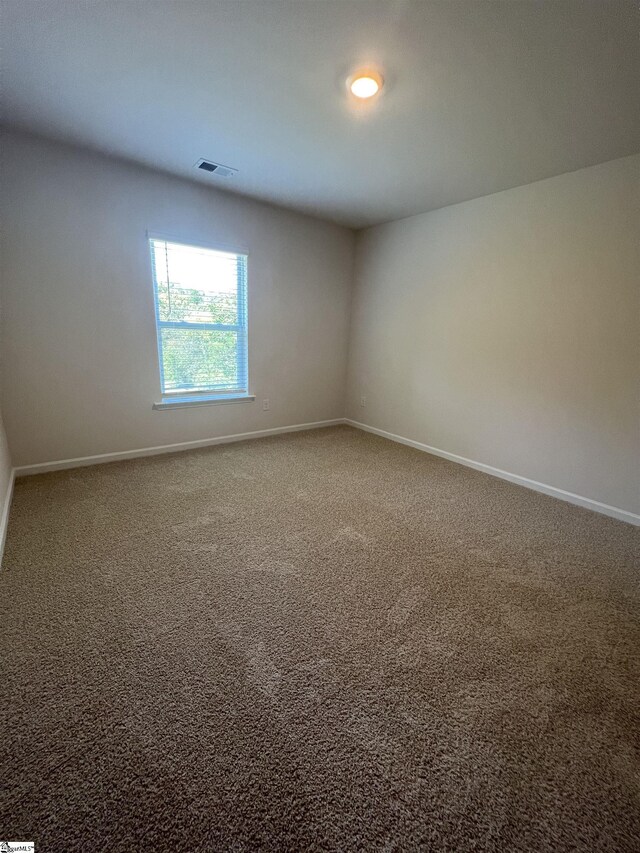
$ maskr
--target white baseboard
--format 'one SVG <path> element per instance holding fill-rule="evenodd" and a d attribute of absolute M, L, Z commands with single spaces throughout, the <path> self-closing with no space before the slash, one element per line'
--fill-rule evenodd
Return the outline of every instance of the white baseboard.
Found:
<path fill-rule="evenodd" d="M 0 561 L 2 555 L 13 486 L 14 476 L 18 477 L 141 457 L 175 452 L 299 431 L 345 424 L 474 469 L 576 505 L 640 527 L 640 515 L 588 498 L 442 450 L 347 418 L 338 418 L 330 420 L 288 426 L 180 443 L 49 462 L 17 467 L 13 469 L 7 495 L 0 520 Z"/>
<path fill-rule="evenodd" d="M 302 424 L 291 425 L 249 432 L 159 446 L 96 455 L 21 466 L 15 467 L 15 476 L 19 477 L 67 469 L 94 465 L 148 456 L 170 453 L 222 444 L 266 437 L 280 434 L 326 427 L 345 423 L 343 418 Z"/>
<path fill-rule="evenodd" d="M 3 558 L 9 515 L 13 493 L 14 482 L 15 478 L 15 469 L 12 467 L 9 478 L 9 481 L 0 516 L 0 567 Z"/>
<path fill-rule="evenodd" d="M 456 463 L 460 464 L 573 504 L 617 519 L 640 527 L 640 515 L 612 506 L 518 475 L 418 442 L 347 418 L 344 422 L 349 425 L 356 428 L 443 458 Z"/>

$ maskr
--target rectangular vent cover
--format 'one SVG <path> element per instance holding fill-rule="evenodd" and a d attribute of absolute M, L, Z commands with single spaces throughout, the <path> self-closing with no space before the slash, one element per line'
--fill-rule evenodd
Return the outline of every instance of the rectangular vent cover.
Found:
<path fill-rule="evenodd" d="M 222 177 L 233 177 L 238 171 L 237 169 L 203 159 L 199 159 L 194 166 L 199 169 L 216 175 Z"/>

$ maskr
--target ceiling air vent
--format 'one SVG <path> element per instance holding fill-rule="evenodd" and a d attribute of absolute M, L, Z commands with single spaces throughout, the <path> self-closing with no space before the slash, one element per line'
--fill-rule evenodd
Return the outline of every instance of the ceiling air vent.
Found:
<path fill-rule="evenodd" d="M 238 171 L 237 169 L 203 159 L 200 159 L 196 162 L 195 167 L 209 173 L 215 173 L 216 176 L 225 177 L 233 177 Z"/>

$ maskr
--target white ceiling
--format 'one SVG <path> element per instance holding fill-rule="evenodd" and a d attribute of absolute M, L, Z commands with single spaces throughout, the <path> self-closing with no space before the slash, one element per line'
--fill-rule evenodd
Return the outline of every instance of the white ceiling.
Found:
<path fill-rule="evenodd" d="M 232 0 L 42 0 L 1 0 L 4 123 L 121 156 L 200 181 L 360 227 L 421 212 L 640 151 L 638 14 L 634 0 L 442 0 Z M 358 107 L 347 95 L 344 80 L 356 65 L 375 63 L 387 78 L 384 92 L 377 102 Z M 193 165 L 200 156 L 239 168 L 239 174 L 229 180 L 194 171 Z"/>

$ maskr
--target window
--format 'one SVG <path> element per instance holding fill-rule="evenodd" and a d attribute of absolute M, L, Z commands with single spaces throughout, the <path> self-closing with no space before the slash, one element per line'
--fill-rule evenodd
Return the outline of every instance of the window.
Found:
<path fill-rule="evenodd" d="M 152 237 L 150 243 L 154 286 L 160 375 L 163 400 L 157 407 L 228 399 L 248 396 L 247 315 L 247 256 L 172 242 Z"/>

